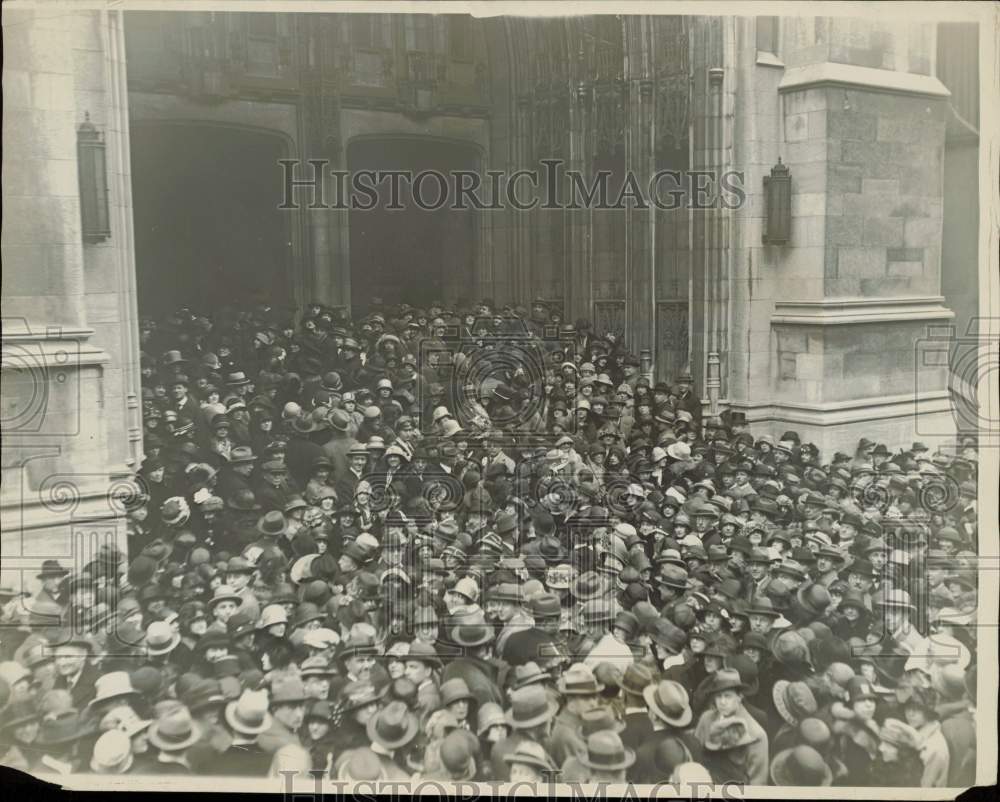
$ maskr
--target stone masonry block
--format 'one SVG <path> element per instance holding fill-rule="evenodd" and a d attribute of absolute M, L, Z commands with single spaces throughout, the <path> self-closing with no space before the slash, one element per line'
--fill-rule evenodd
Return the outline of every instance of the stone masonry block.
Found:
<path fill-rule="evenodd" d="M 865 194 L 878 194 L 899 195 L 900 181 L 893 179 L 878 179 L 865 177 L 862 181 L 862 192 Z"/>
<path fill-rule="evenodd" d="M 827 136 L 834 138 L 867 142 L 872 142 L 876 140 L 877 126 L 877 120 L 876 115 L 869 113 L 862 113 L 854 111 L 842 111 L 830 109 L 827 113 Z"/>
<path fill-rule="evenodd" d="M 911 279 L 902 277 L 892 277 L 885 276 L 876 278 L 861 278 L 859 284 L 860 293 L 865 296 L 878 297 L 890 297 L 907 294 L 913 291 Z"/>
<path fill-rule="evenodd" d="M 838 250 L 838 276 L 848 278 L 870 278 L 883 276 L 885 272 L 885 250 L 881 248 L 851 247 L 843 247 Z"/>
<path fill-rule="evenodd" d="M 807 342 L 807 335 L 801 332 L 792 330 L 782 329 L 777 331 L 777 341 L 779 353 L 804 353 L 808 351 Z"/>
<path fill-rule="evenodd" d="M 787 115 L 785 119 L 785 138 L 787 142 L 800 142 L 809 139 L 809 117 L 808 113 L 801 113 L 799 114 Z"/>
<path fill-rule="evenodd" d="M 796 355 L 796 377 L 803 380 L 821 381 L 823 378 L 823 356 L 805 353 Z"/>
<path fill-rule="evenodd" d="M 942 230 L 942 221 L 934 218 L 905 219 L 903 230 L 903 240 L 901 244 L 908 248 L 918 248 L 932 245 L 940 241 Z"/>
<path fill-rule="evenodd" d="M 903 246 L 903 218 L 888 218 L 870 217 L 864 219 L 862 240 L 864 245 L 892 247 Z"/>
<path fill-rule="evenodd" d="M 890 248 L 887 252 L 887 260 L 890 262 L 923 261 L 924 253 L 924 249 L 920 248 Z"/>
<path fill-rule="evenodd" d="M 916 277 L 921 275 L 923 270 L 923 263 L 918 261 L 908 262 L 896 261 L 888 262 L 887 269 L 887 275 L 893 277 Z"/>
<path fill-rule="evenodd" d="M 828 191 L 833 192 L 860 193 L 862 188 L 862 171 L 861 167 L 830 163 L 828 174 Z"/>
<path fill-rule="evenodd" d="M 825 214 L 825 194 L 821 193 L 792 193 L 791 208 L 793 217 L 814 216 Z"/>
<path fill-rule="evenodd" d="M 826 237 L 827 244 L 835 246 L 858 246 L 862 244 L 863 218 L 857 215 L 843 215 L 845 216 L 827 218 Z"/>

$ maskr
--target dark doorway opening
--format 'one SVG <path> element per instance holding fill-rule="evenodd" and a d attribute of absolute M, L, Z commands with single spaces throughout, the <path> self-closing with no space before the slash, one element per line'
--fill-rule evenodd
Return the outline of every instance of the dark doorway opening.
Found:
<path fill-rule="evenodd" d="M 402 182 L 399 203 L 405 208 L 396 210 L 386 208 L 391 202 L 389 179 L 378 187 L 379 204 L 370 210 L 351 209 L 350 214 L 350 252 L 352 305 L 356 314 L 364 312 L 378 297 L 386 304 L 406 303 L 424 308 L 437 299 L 449 304 L 472 299 L 475 292 L 477 213 L 474 209 L 454 209 L 453 174 L 456 170 L 478 171 L 480 166 L 479 152 L 474 146 L 421 138 L 378 137 L 353 141 L 348 148 L 348 165 L 352 174 L 362 170 L 406 170 L 414 176 L 425 170 L 438 170 L 447 178 L 450 199 L 440 209 L 424 210 L 414 203 L 407 181 Z M 425 180 L 421 193 L 426 204 L 435 205 L 441 188 L 436 180 Z M 488 203 L 484 189 L 478 194 Z"/>
<path fill-rule="evenodd" d="M 277 136 L 225 127 L 139 123 L 131 127 L 132 178 L 136 259 L 140 312 L 157 317 L 184 305 L 201 312 L 230 304 L 266 302 L 276 309 L 291 305 L 291 219 L 288 212 L 279 210 L 283 181 L 279 160 L 286 157 L 287 149 L 283 140 Z"/>

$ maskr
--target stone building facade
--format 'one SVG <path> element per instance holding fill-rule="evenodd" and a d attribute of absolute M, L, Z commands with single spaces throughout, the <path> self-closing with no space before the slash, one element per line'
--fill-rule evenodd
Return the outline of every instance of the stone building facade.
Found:
<path fill-rule="evenodd" d="M 5 13 L 3 235 L 3 553 L 33 559 L 66 549 L 69 537 L 116 531 L 120 502 L 107 488 L 136 469 L 142 457 L 137 316 L 200 300 L 261 297 L 291 310 L 314 298 L 335 305 L 363 305 L 374 290 L 394 301 L 491 297 L 501 303 L 546 298 L 570 320 L 585 316 L 599 329 L 620 329 L 633 350 L 650 352 L 655 377 L 671 379 L 687 367 L 716 408 L 744 410 L 756 432 L 795 429 L 825 450 L 850 449 L 863 434 L 898 448 L 916 437 L 932 443 L 954 435 L 947 361 L 920 358 L 914 345 L 945 326 L 964 330 L 978 308 L 975 192 L 978 140 L 977 27 L 836 17 L 601 16 L 551 19 L 452 16 L 82 11 L 68 14 L 40 9 Z M 513 209 L 426 218 L 426 272 L 384 243 L 374 248 L 361 220 L 346 210 L 276 210 L 282 183 L 279 159 L 324 161 L 330 169 L 410 166 L 515 172 L 555 158 L 588 176 L 607 169 L 613 190 L 630 173 L 644 186 L 658 170 L 742 171 L 745 202 L 737 208 Z M 109 216 L 107 236 L 95 239 L 81 229 L 80 129 L 89 120 L 104 145 Z M 788 241 L 764 243 L 768 214 L 764 180 L 780 162 L 791 171 Z M 8 533 L 50 532 L 29 550 Z"/>

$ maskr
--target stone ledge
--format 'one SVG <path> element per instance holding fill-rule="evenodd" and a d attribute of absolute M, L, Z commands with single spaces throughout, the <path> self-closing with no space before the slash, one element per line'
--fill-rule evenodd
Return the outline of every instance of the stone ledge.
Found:
<path fill-rule="evenodd" d="M 832 62 L 823 62 L 787 69 L 778 87 L 778 92 L 800 91 L 821 86 L 846 86 L 869 89 L 873 91 L 945 98 L 952 95 L 941 81 L 935 77 Z"/>
<path fill-rule="evenodd" d="M 106 351 L 86 342 L 95 332 L 91 329 L 73 329 L 58 327 L 49 327 L 40 331 L 25 329 L 9 329 L 5 327 L 0 346 L 0 366 L 4 369 L 44 369 L 61 370 L 106 364 L 112 361 Z M 35 360 L 38 364 L 28 364 Z"/>
<path fill-rule="evenodd" d="M 922 297 L 888 299 L 856 298 L 837 300 L 809 301 L 780 301 L 775 303 L 775 311 L 771 318 L 772 325 L 798 325 L 819 326 L 936 320 L 952 320 L 955 313 L 943 306 L 944 298 L 940 296 Z"/>
<path fill-rule="evenodd" d="M 785 63 L 777 55 L 771 52 L 758 50 L 756 56 L 755 62 L 757 66 L 762 66 L 780 68 L 785 68 Z"/>
<path fill-rule="evenodd" d="M 951 395 L 947 389 L 919 394 L 907 394 L 899 396 L 884 396 L 872 399 L 859 399 L 818 404 L 806 404 L 790 402 L 769 402 L 753 403 L 720 401 L 720 408 L 725 406 L 745 413 L 750 424 L 774 420 L 824 427 L 879 420 L 937 413 L 951 411 Z"/>

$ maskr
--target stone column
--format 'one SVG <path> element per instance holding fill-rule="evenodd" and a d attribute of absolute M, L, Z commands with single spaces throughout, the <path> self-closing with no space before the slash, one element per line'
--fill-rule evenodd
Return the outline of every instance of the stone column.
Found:
<path fill-rule="evenodd" d="M 641 195 L 647 192 L 654 171 L 653 136 L 653 89 L 649 53 L 651 42 L 650 18 L 639 16 L 626 17 L 625 28 L 626 51 L 629 55 L 626 65 L 629 71 L 626 76 L 628 90 L 626 96 L 629 124 L 626 129 L 626 176 L 634 176 L 635 186 Z M 626 217 L 626 236 L 625 267 L 630 278 L 628 284 L 629 296 L 626 300 L 626 319 L 629 325 L 628 344 L 636 355 L 642 349 L 653 349 L 654 341 L 656 284 L 653 270 L 655 208 L 650 202 L 647 208 L 627 206 L 623 213 Z"/>
<path fill-rule="evenodd" d="M 917 438 L 931 445 L 950 436 L 946 364 L 927 357 L 922 342 L 940 340 L 953 314 L 944 307 L 940 289 L 943 163 L 947 89 L 929 73 L 929 61 L 902 32 L 872 20 L 781 19 L 781 45 L 777 54 L 762 54 L 740 67 L 761 100 L 754 110 L 757 116 L 741 129 L 739 148 L 748 161 L 748 203 L 740 215 L 740 264 L 746 264 L 747 312 L 739 327 L 751 344 L 746 356 L 745 376 L 728 396 L 729 405 L 778 435 L 791 428 L 825 452 L 852 450 L 862 435 L 899 449 Z M 791 240 L 785 244 L 762 244 L 761 236 L 766 224 L 762 179 L 779 155 L 791 170 L 792 208 Z M 753 53 L 752 24 L 743 28 L 744 48 Z"/>
<path fill-rule="evenodd" d="M 136 387 L 137 366 L 132 244 L 127 129 L 120 13 L 13 10 L 4 16 L 4 174 L 2 384 L 3 434 L 0 512 L 4 569 L 23 569 L 27 578 L 42 557 L 55 557 L 77 569 L 93 558 L 97 540 L 123 543 L 122 513 L 114 478 L 135 467 L 138 454 Z M 81 227 L 76 131 L 87 115 L 105 138 L 110 236 L 102 242 L 84 245 Z"/>

